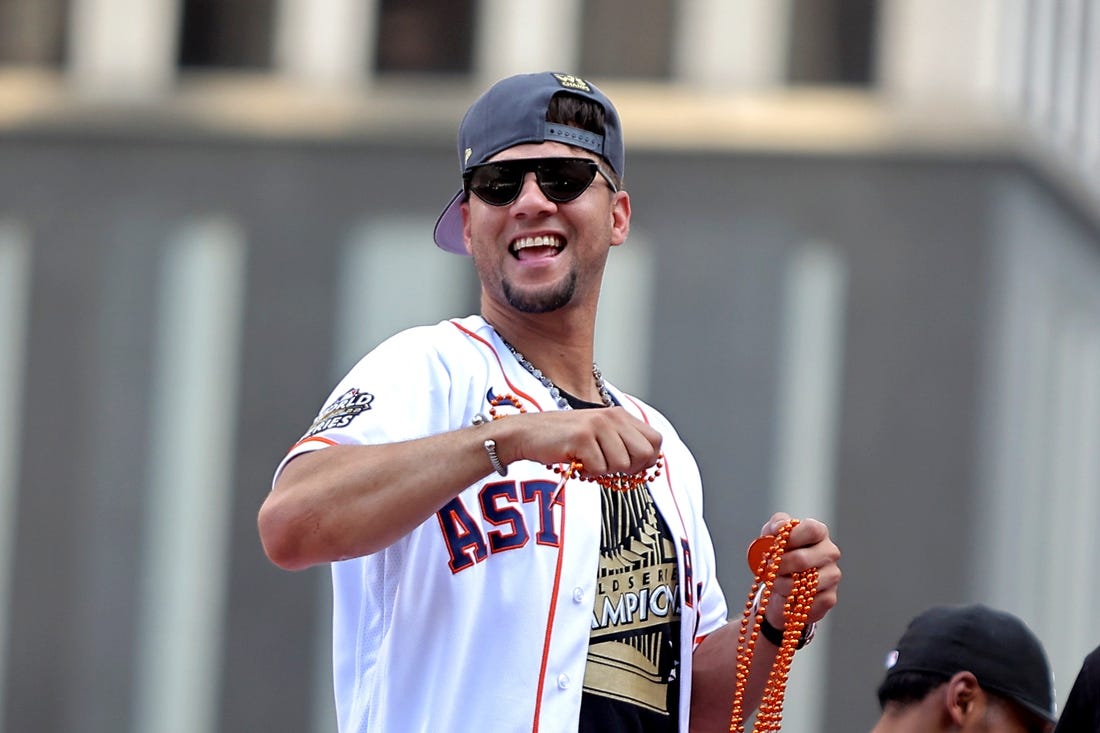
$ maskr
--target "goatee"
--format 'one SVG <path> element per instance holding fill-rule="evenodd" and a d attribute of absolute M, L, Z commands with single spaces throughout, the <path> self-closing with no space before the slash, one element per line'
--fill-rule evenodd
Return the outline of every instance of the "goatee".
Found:
<path fill-rule="evenodd" d="M 552 290 L 534 293 L 524 292 L 514 288 L 506 279 L 502 283 L 502 290 L 509 304 L 520 312 L 536 314 L 552 312 L 561 308 L 570 302 L 575 292 L 577 278 L 575 273 L 570 273 L 566 279 Z"/>

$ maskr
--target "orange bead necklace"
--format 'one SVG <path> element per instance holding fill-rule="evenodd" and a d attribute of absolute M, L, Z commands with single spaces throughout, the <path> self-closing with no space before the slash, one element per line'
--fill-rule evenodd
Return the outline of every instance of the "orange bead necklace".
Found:
<path fill-rule="evenodd" d="M 567 481 L 574 478 L 595 483 L 602 487 L 615 491 L 629 491 L 644 487 L 661 475 L 662 458 L 660 455 L 651 472 L 641 472 L 634 474 L 617 473 L 597 475 L 583 475 L 583 463 L 576 460 L 553 466 L 546 466 L 557 474 L 561 475 L 561 482 L 559 489 Z"/>
<path fill-rule="evenodd" d="M 617 473 L 596 475 L 583 475 L 583 462 L 575 459 L 555 465 L 546 465 L 547 469 L 560 476 L 560 481 L 552 496 L 556 497 L 569 479 L 577 479 L 595 483 L 602 487 L 617 491 L 629 491 L 643 487 L 660 476 L 663 463 L 663 453 L 658 459 L 651 471 L 634 474 Z M 520 414 L 528 412 L 518 398 L 510 394 L 494 396 L 490 403 L 489 415 L 493 421 L 505 416 L 498 413 L 496 408 L 503 404 L 514 407 Z"/>
<path fill-rule="evenodd" d="M 584 467 L 581 461 L 574 459 L 555 466 L 545 466 L 561 477 L 560 482 L 553 495 L 555 499 L 568 480 L 575 478 L 596 483 L 602 487 L 617 491 L 628 491 L 643 487 L 661 474 L 662 458 L 660 455 L 651 473 L 642 472 L 635 474 L 616 473 L 597 475 L 583 475 Z M 566 394 L 559 389 L 545 374 L 532 363 L 507 340 L 498 331 L 498 335 L 520 365 L 540 382 L 547 389 L 559 408 L 563 410 L 572 409 Z M 602 373 L 594 362 L 591 371 L 604 406 L 609 407 L 614 406 L 614 401 L 607 389 Z M 505 402 L 517 407 L 519 412 L 527 412 L 513 395 L 502 395 L 491 402 L 490 413 L 493 419 L 497 419 L 496 406 Z"/>
<path fill-rule="evenodd" d="M 755 578 L 742 615 L 738 648 L 735 686 L 730 727 L 731 733 L 744 733 L 745 725 L 744 697 L 755 647 L 767 606 L 771 598 L 779 567 L 792 530 L 799 524 L 799 519 L 792 519 L 781 528 L 777 535 L 758 538 L 749 548 L 748 561 Z M 785 624 L 781 644 L 769 674 L 753 726 L 753 733 L 763 733 L 781 730 L 782 713 L 790 667 L 802 633 L 808 622 L 809 614 L 818 585 L 818 572 L 815 567 L 793 575 L 794 586 L 784 605 Z"/>

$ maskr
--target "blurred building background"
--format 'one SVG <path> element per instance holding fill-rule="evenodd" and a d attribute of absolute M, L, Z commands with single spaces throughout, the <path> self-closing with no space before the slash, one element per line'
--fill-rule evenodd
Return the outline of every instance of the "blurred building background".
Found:
<path fill-rule="evenodd" d="M 173 733 L 332 731 L 327 568 L 287 574 L 266 562 L 254 523 L 277 461 L 309 424 L 334 382 L 359 355 L 396 328 L 476 311 L 477 285 L 469 264 L 432 246 L 431 225 L 458 183 L 454 139 L 462 111 L 487 84 L 511 72 L 546 69 L 582 74 L 607 90 L 623 114 L 635 221 L 629 244 L 612 253 L 597 358 L 613 382 L 652 401 L 674 420 L 700 460 L 726 593 L 735 612 L 750 584 L 743 550 L 773 509 L 827 520 L 844 552 L 841 604 L 793 667 L 784 728 L 838 733 L 870 729 L 885 655 L 910 618 L 931 604 L 982 601 L 1021 615 L 1047 644 L 1061 701 L 1098 631 L 1100 521 L 1100 2 L 1093 0 L 145 0 L 0 0 L 0 729 L 6 732 Z M 498 685 L 489 659 L 483 669 L 458 670 Z"/>

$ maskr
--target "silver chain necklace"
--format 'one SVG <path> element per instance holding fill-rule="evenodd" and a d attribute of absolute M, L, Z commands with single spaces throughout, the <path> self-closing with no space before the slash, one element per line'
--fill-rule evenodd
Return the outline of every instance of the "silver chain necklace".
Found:
<path fill-rule="evenodd" d="M 513 346 L 500 335 L 501 340 L 510 351 L 519 363 L 547 389 L 559 408 L 563 410 L 573 409 L 562 392 L 554 383 L 529 361 Z M 613 406 L 614 402 L 606 388 L 605 381 L 599 368 L 594 361 L 592 368 L 592 373 L 603 404 L 608 407 Z"/>

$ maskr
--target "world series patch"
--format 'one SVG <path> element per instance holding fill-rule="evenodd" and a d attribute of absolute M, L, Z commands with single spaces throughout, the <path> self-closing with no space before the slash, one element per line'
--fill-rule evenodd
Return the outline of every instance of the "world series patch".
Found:
<path fill-rule="evenodd" d="M 304 437 L 310 437 L 329 429 L 336 428 L 342 428 L 348 426 L 355 417 L 370 409 L 375 395 L 353 387 L 324 408 L 311 425 Z"/>
<path fill-rule="evenodd" d="M 574 75 L 555 73 L 553 74 L 561 85 L 566 88 L 578 90 L 587 93 L 593 92 L 590 86 L 584 79 Z"/>

